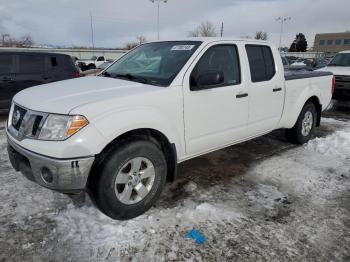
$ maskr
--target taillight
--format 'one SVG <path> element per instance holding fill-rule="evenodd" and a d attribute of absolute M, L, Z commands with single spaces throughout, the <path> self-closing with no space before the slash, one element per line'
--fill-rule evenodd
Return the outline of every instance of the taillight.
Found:
<path fill-rule="evenodd" d="M 334 75 L 333 74 L 332 83 L 332 95 L 334 93 L 336 84 L 336 80 Z"/>
<path fill-rule="evenodd" d="M 80 77 L 80 72 L 76 71 L 74 74 L 75 77 Z"/>

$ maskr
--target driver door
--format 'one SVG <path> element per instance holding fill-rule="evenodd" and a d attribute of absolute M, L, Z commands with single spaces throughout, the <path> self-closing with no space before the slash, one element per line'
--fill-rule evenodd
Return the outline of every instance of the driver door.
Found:
<path fill-rule="evenodd" d="M 197 58 L 185 75 L 184 82 L 184 111 L 185 133 L 186 147 L 187 155 L 194 155 L 210 151 L 231 144 L 242 139 L 245 135 L 247 128 L 249 99 L 248 101 L 248 92 L 246 83 L 242 81 L 239 57 L 239 48 L 233 44 L 222 44 L 206 47 Z M 205 77 L 214 72 L 223 73 L 224 80 L 221 84 L 210 87 L 198 88 L 194 91 L 192 86 L 196 84 L 196 79 Z"/>

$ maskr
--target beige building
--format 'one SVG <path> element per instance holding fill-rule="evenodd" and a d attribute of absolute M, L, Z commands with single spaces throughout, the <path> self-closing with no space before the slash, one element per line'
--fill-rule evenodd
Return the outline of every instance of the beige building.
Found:
<path fill-rule="evenodd" d="M 328 33 L 316 34 L 315 39 L 313 51 L 318 52 L 323 52 L 333 54 L 342 51 L 350 50 L 350 31 L 346 32 L 338 33 Z"/>

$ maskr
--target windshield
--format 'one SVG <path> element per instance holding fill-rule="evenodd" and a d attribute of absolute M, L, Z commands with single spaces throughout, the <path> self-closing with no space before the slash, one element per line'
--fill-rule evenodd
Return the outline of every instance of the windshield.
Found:
<path fill-rule="evenodd" d="M 118 60 L 102 73 L 102 76 L 126 79 L 132 81 L 140 82 L 152 85 L 165 86 L 169 86 L 178 73 L 202 42 L 196 41 L 173 41 L 169 42 L 159 42 L 144 44 L 131 51 Z"/>
<path fill-rule="evenodd" d="M 96 60 L 98 58 L 95 56 L 93 56 L 89 59 L 92 60 Z"/>
<path fill-rule="evenodd" d="M 328 65 L 329 66 L 339 66 L 350 67 L 350 53 L 345 53 L 347 54 L 337 54 L 331 61 Z"/>

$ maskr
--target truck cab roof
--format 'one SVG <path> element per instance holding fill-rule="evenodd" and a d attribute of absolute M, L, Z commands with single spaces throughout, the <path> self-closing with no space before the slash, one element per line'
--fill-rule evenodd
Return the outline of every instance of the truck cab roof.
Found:
<path fill-rule="evenodd" d="M 241 38 L 227 37 L 188 37 L 190 38 L 172 39 L 168 39 L 156 41 L 147 42 L 149 43 L 158 42 L 169 42 L 174 41 L 178 42 L 185 41 L 191 41 L 207 43 L 220 42 L 232 41 L 237 42 L 243 42 L 260 44 L 264 43 L 265 44 L 271 44 L 270 42 L 262 40 L 250 39 Z"/>

